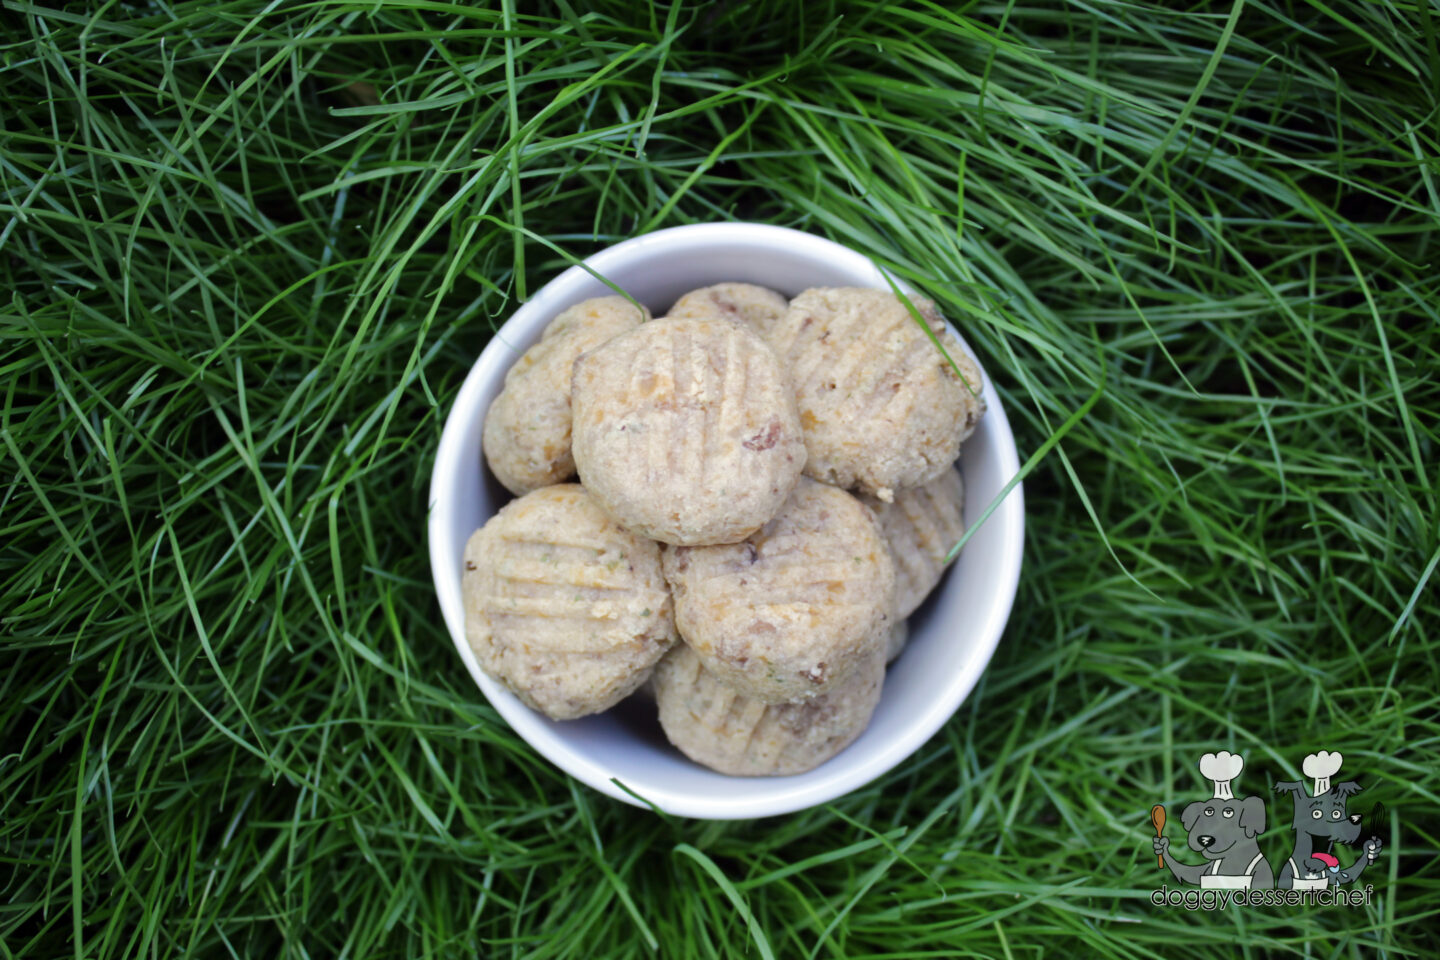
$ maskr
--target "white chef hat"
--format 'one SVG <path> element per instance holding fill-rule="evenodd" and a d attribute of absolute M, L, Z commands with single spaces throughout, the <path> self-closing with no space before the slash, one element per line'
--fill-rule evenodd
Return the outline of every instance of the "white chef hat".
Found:
<path fill-rule="evenodd" d="M 1231 783 L 1243 770 L 1244 762 L 1242 757 L 1225 751 L 1215 753 L 1207 753 L 1201 757 L 1198 765 L 1202 775 L 1213 782 L 1215 799 L 1234 799 Z"/>
<path fill-rule="evenodd" d="M 1305 776 L 1313 778 L 1314 782 L 1313 796 L 1317 797 L 1329 790 L 1331 785 L 1331 779 L 1340 769 L 1343 758 L 1341 752 L 1330 752 L 1322 750 L 1317 753 L 1309 755 L 1303 761 L 1302 769 Z"/>

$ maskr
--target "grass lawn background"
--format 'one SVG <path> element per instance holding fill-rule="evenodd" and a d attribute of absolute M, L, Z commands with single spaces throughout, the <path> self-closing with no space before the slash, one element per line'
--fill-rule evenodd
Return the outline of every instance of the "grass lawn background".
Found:
<path fill-rule="evenodd" d="M 1144 4 L 566 4 L 526 11 L 440 3 L 14 3 L 0 16 L 0 643 L 0 956 L 800 956 L 1277 955 L 1430 956 L 1437 908 L 1440 513 L 1437 509 L 1440 10 L 1431 3 L 1244 2 L 1166 9 Z M 570 260 L 663 225 L 730 219 L 772 222 L 828 236 L 885 263 L 938 301 L 982 356 L 1029 457 L 1026 563 L 1014 615 L 985 679 L 945 729 L 890 775 L 828 807 L 752 823 L 670 822 L 572 783 L 520 742 L 473 687 L 444 632 L 430 582 L 424 535 L 427 476 L 450 399 L 494 328 Z M 1388 807 L 1370 909 L 1156 910 L 1148 806 L 1202 797 L 1197 756 L 1222 747 L 1246 755 L 1242 792 L 1265 794 L 1315 749 L 1340 750 L 1364 789 L 1351 810 Z M 1283 862 L 1290 802 L 1274 800 L 1262 850 Z"/>

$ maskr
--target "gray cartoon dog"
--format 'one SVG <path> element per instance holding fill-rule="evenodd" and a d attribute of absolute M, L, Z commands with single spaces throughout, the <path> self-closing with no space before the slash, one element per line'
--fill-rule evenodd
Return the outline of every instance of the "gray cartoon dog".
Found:
<path fill-rule="evenodd" d="M 1213 782 L 1213 797 L 1186 805 L 1181 815 L 1181 821 L 1188 835 L 1188 846 L 1203 857 L 1205 862 L 1194 866 L 1176 860 L 1170 855 L 1168 838 L 1160 836 L 1153 840 L 1153 850 L 1178 880 L 1208 889 L 1268 889 L 1274 885 L 1273 871 L 1260 852 L 1256 838 L 1266 829 L 1265 801 L 1257 797 L 1235 798 L 1230 783 L 1238 777 L 1244 766 L 1243 757 L 1223 751 L 1202 756 L 1198 765 L 1202 775 Z"/>
<path fill-rule="evenodd" d="M 1295 832 L 1295 848 L 1279 874 L 1280 889 L 1321 890 L 1328 886 L 1355 882 L 1378 857 L 1383 845 L 1381 840 L 1373 835 L 1363 842 L 1358 842 L 1362 832 L 1361 815 L 1348 813 L 1347 799 L 1363 789 L 1354 781 L 1332 784 L 1331 779 L 1339 771 L 1343 757 L 1339 752 L 1320 751 L 1305 758 L 1302 768 L 1304 774 L 1314 780 L 1313 793 L 1307 796 L 1302 781 L 1282 782 L 1275 784 L 1275 791 L 1291 793 L 1294 803 L 1293 828 Z M 1341 867 L 1333 852 L 1336 842 L 1362 848 L 1364 855 L 1347 867 Z"/>

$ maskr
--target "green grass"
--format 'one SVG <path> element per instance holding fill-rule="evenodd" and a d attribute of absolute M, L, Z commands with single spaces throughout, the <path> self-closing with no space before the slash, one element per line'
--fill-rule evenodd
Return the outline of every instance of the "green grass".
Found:
<path fill-rule="evenodd" d="M 1425 956 L 1433 953 L 1440 802 L 1440 489 L 1440 195 L 1440 9 L 1428 0 L 1350 4 L 1273 0 L 1180 10 L 1140 4 L 847 4 L 642 7 L 618 2 L 493 11 L 445 3 L 116 2 L 63 6 L 7 0 L 0 30 L 0 597 L 0 957 L 340 956 L 999 957 L 1181 955 Z M 941 733 L 888 776 L 826 808 L 755 823 L 674 822 L 600 797 L 540 760 L 487 706 L 455 657 L 432 595 L 423 533 L 428 472 L 450 398 L 496 325 L 570 260 L 649 228 L 726 218 L 773 222 L 825 235 L 872 256 L 941 302 L 991 371 L 1026 458 L 1057 438 L 1026 479 L 1029 541 L 1015 615 L 983 683 Z M 1246 754 L 1245 792 L 1298 776 L 1304 754 L 1327 747 L 1389 812 L 1371 909 L 1156 910 L 1148 806 L 1199 797 L 1198 754 L 1218 747 Z M 1276 800 L 1264 851 L 1283 858 L 1288 807 Z"/>

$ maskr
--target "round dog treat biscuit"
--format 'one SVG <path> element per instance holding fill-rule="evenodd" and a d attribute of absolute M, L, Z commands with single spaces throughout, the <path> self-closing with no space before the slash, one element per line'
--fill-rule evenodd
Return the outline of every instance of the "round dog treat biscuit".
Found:
<path fill-rule="evenodd" d="M 747 537 L 776 513 L 798 481 L 806 454 L 790 388 L 767 344 L 742 324 L 716 319 L 661 319 L 639 326 L 580 358 L 575 365 L 573 388 L 575 457 L 581 480 L 609 514 L 634 532 L 671 544 L 732 543 Z"/>
<path fill-rule="evenodd" d="M 928 483 L 958 457 L 961 442 L 972 433 L 985 409 L 979 368 L 945 327 L 931 300 L 910 298 L 964 376 L 962 380 L 897 297 L 886 291 L 862 288 L 813 288 L 798 295 L 771 333 L 771 344 L 793 381 L 808 453 L 806 475 L 849 489 L 857 488 L 889 501 L 896 489 Z"/>
<path fill-rule="evenodd" d="M 582 353 L 598 346 L 649 318 L 649 313 L 617 295 L 586 300 L 560 313 L 548 324 L 539 342 L 528 349 L 507 372 L 503 390 L 490 406 L 484 423 L 483 448 L 492 471 L 505 487 L 517 495 L 571 478 L 576 471 L 571 449 L 571 377 L 574 360 Z"/>
<path fill-rule="evenodd" d="M 884 651 L 893 617 L 894 565 L 872 512 L 848 493 L 804 478 L 776 517 L 742 543 L 704 547 L 665 547 L 663 569 L 672 589 L 678 630 L 712 673 L 746 697 L 766 703 L 790 702 L 821 695 L 841 684 L 874 649 Z"/>
<path fill-rule="evenodd" d="M 937 585 L 945 569 L 945 557 L 964 534 L 964 484 L 959 471 L 952 466 L 935 479 L 921 486 L 896 491 L 894 501 L 889 503 L 868 497 L 860 497 L 876 514 L 895 563 L 896 585 L 896 615 L 901 618 L 909 617 Z"/>
<path fill-rule="evenodd" d="M 879 649 L 873 650 L 845 681 L 826 694 L 792 704 L 766 704 L 748 698 L 707 670 L 698 655 L 684 643 L 677 645 L 657 666 L 653 679 L 661 724 L 670 742 L 695 761 L 725 774 L 744 776 L 789 775 L 809 771 L 840 752 L 864 731 L 879 701 L 884 677 L 884 656 Z"/>
<path fill-rule="evenodd" d="M 605 710 L 639 687 L 676 638 L 671 602 L 661 570 L 658 545 L 626 531 L 607 516 L 579 484 L 564 484 L 541 488 L 509 503 L 470 538 L 465 547 L 462 585 L 467 639 L 485 673 L 500 681 L 528 705 L 555 719 L 570 719 Z"/>
<path fill-rule="evenodd" d="M 788 310 L 788 301 L 780 294 L 767 288 L 745 283 L 723 283 L 691 291 L 682 296 L 665 315 L 671 318 L 720 318 L 744 322 L 762 337 L 767 337 L 775 324 Z"/>

